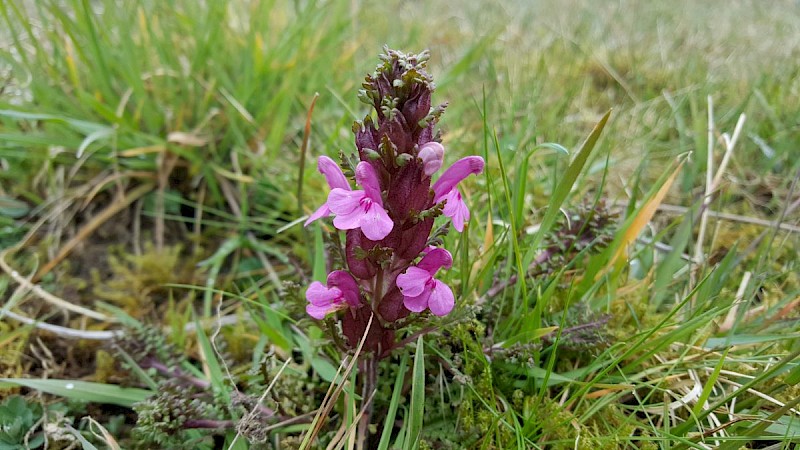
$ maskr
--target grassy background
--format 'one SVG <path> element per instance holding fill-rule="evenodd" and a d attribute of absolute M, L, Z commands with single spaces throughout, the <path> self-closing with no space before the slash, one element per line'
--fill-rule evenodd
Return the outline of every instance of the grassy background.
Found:
<path fill-rule="evenodd" d="M 798 439 L 798 308 L 798 187 L 800 135 L 800 12 L 797 2 L 614 2 L 522 2 L 512 5 L 468 1 L 436 5 L 401 2 L 209 2 L 21 1 L 3 1 L 0 64 L 0 245 L 3 249 L 0 376 L 65 398 L 80 397 L 60 384 L 34 386 L 20 379 L 47 379 L 158 387 L 159 375 L 118 365 L 106 344 L 66 336 L 101 337 L 127 320 L 164 328 L 185 369 L 209 382 L 216 397 L 214 417 L 237 421 L 244 415 L 229 408 L 232 378 L 258 398 L 270 382 L 258 370 L 278 379 L 266 401 L 291 417 L 319 408 L 341 357 L 302 311 L 304 286 L 324 269 L 321 229 L 302 230 L 295 221 L 324 199 L 326 189 L 312 162 L 299 166 L 307 112 L 317 92 L 307 158 L 353 150 L 351 124 L 367 110 L 355 97 L 363 76 L 373 68 L 383 44 L 410 52 L 430 48 L 437 100 L 451 103 L 441 123 L 448 162 L 468 153 L 486 156 L 489 170 L 467 186 L 473 217 L 467 234 L 445 238 L 457 261 L 447 280 L 460 295 L 457 312 L 440 324 L 447 327 L 393 358 L 382 371 L 377 408 L 397 408 L 397 423 L 387 422 L 384 443 L 407 449 L 423 415 L 422 444 L 435 448 L 606 448 L 649 447 L 789 448 Z M 550 211 L 595 208 L 600 200 L 619 215 L 608 229 L 608 248 L 564 249 L 564 263 L 501 289 L 491 290 L 521 272 L 551 244 L 566 239 L 568 224 Z M 81 417 L 94 416 L 121 442 L 130 442 L 134 417 L 116 409 L 68 405 L 66 417 L 81 431 L 90 427 Z M 351 385 L 346 384 L 316 442 L 346 441 L 358 402 Z M 296 448 L 309 428 L 308 424 L 279 426 L 267 445 Z M 610 107 L 614 113 L 582 167 L 575 155 L 582 141 Z M 200 432 L 187 441 L 196 446 L 246 445 L 232 430 L 215 441 Z M 217 329 L 209 320 L 205 338 L 186 325 L 218 315 L 235 324 Z M 105 392 L 107 402 L 127 406 L 141 393 Z M 742 114 L 746 117 L 733 150 L 726 159 L 725 133 L 730 139 Z M 727 162 L 708 206 L 700 205 L 723 160 Z M 711 146 L 708 137 L 710 104 L 714 115 Z"/>

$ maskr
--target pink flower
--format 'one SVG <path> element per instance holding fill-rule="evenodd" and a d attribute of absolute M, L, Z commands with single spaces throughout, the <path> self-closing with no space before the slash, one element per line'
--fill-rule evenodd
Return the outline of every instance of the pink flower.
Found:
<path fill-rule="evenodd" d="M 365 190 L 353 191 L 341 188 L 335 188 L 329 193 L 327 204 L 331 212 L 336 215 L 333 222 L 335 227 L 342 230 L 360 229 L 368 239 L 375 241 L 385 238 L 391 231 L 393 227 L 393 223 L 383 206 L 380 183 L 374 168 L 369 163 L 361 161 L 356 168 L 356 181 Z"/>
<path fill-rule="evenodd" d="M 463 224 L 468 221 L 470 217 L 469 209 L 463 200 L 460 191 L 456 188 L 457 184 L 471 174 L 478 174 L 482 173 L 485 164 L 483 158 L 476 156 L 468 156 L 457 161 L 445 171 L 432 187 L 434 194 L 434 202 L 438 203 L 446 199 L 446 204 L 442 211 L 444 215 L 451 218 L 455 229 L 460 232 L 463 231 Z"/>
<path fill-rule="evenodd" d="M 430 177 L 441 168 L 443 159 L 444 147 L 438 142 L 431 141 L 422 146 L 419 151 L 418 156 L 423 161 L 423 171 L 426 176 Z"/>
<path fill-rule="evenodd" d="M 444 267 L 449 269 L 452 265 L 452 256 L 446 249 L 436 248 L 429 251 L 416 266 L 411 266 L 402 274 L 397 277 L 396 283 L 404 297 L 403 301 L 406 308 L 413 312 L 420 312 L 428 308 L 437 316 L 447 315 L 453 308 L 455 302 L 452 290 L 444 283 L 433 278 L 439 269 Z"/>
<path fill-rule="evenodd" d="M 318 162 L 318 169 L 325 177 L 328 184 L 331 189 L 340 188 L 348 191 L 351 189 L 348 181 L 339 167 L 334 160 L 324 155 L 319 157 Z M 329 216 L 331 212 L 326 202 L 313 213 L 312 213 L 304 224 L 304 226 L 308 226 L 312 222 L 321 218 Z"/>
<path fill-rule="evenodd" d="M 337 270 L 330 273 L 327 278 L 327 287 L 321 283 L 316 281 L 311 283 L 306 292 L 306 298 L 309 303 L 306 308 L 307 313 L 315 319 L 321 320 L 328 314 L 335 311 L 349 307 L 357 307 L 361 306 L 359 289 L 357 283 L 349 273 L 341 270 Z"/>

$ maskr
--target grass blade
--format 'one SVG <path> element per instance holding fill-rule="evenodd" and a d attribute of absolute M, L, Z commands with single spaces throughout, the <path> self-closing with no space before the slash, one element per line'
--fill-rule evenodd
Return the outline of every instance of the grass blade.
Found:
<path fill-rule="evenodd" d="M 102 403 L 119 405 L 125 407 L 131 407 L 135 403 L 140 402 L 153 395 L 153 391 L 143 389 L 122 387 L 117 385 L 71 380 L 47 379 L 0 378 L 0 384 L 8 384 L 25 387 L 60 396 L 73 400 Z"/>
<path fill-rule="evenodd" d="M 399 366 L 396 377 L 388 410 L 386 415 L 383 429 L 381 434 L 381 438 L 378 446 L 378 450 L 388 450 L 390 442 L 393 425 L 402 392 L 402 388 L 408 361 L 408 355 L 404 354 Z"/>
<path fill-rule="evenodd" d="M 552 195 L 539 229 L 535 236 L 528 252 L 525 258 L 525 262 L 529 263 L 534 257 L 542 240 L 555 222 L 560 208 L 567 198 L 590 156 L 598 140 L 601 133 L 610 117 L 612 110 L 608 110 L 596 125 L 576 153 L 574 158 L 567 169 Z"/>
<path fill-rule="evenodd" d="M 680 171 L 683 165 L 683 161 L 681 161 L 654 194 L 642 206 L 636 215 L 631 218 L 624 232 L 618 236 L 614 245 L 615 249 L 614 253 L 609 261 L 608 266 L 612 268 L 629 246 L 638 236 L 642 230 L 650 221 L 669 190 Z"/>
<path fill-rule="evenodd" d="M 425 397 L 424 349 L 423 338 L 421 335 L 417 340 L 412 376 L 412 388 L 408 422 L 409 423 L 407 436 L 406 436 L 404 448 L 409 450 L 417 448 L 422 429 L 424 415 Z"/>

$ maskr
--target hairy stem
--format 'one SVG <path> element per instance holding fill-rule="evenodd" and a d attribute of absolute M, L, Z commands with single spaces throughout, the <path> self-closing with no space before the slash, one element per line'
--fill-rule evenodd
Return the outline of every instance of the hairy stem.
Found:
<path fill-rule="evenodd" d="M 375 353 L 371 352 L 362 359 L 359 364 L 362 377 L 362 394 L 361 417 L 358 425 L 357 434 L 357 446 L 358 450 L 363 450 L 369 448 L 369 427 L 373 411 L 373 394 L 377 386 L 377 358 Z"/>
<path fill-rule="evenodd" d="M 189 375 L 183 372 L 179 369 L 171 369 L 161 362 L 153 358 L 147 358 L 140 362 L 140 366 L 145 369 L 150 368 L 155 369 L 161 375 L 186 381 L 189 384 L 202 390 L 206 390 L 210 388 L 210 383 L 206 381 Z"/>
<path fill-rule="evenodd" d="M 189 429 L 230 429 L 234 427 L 234 422 L 231 420 L 198 419 L 197 419 L 189 419 L 184 422 L 184 428 Z"/>

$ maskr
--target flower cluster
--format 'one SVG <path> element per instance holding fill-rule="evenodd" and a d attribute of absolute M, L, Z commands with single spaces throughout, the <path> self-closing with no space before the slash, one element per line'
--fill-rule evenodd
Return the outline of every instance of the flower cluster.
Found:
<path fill-rule="evenodd" d="M 339 310 L 347 310 L 341 316 L 342 330 L 351 346 L 355 346 L 365 334 L 369 318 L 374 317 L 365 344 L 365 350 L 381 353 L 390 350 L 394 340 L 393 324 L 411 314 L 429 310 L 437 316 L 447 315 L 455 306 L 455 297 L 450 287 L 434 277 L 440 269 L 450 269 L 453 257 L 447 250 L 433 246 L 430 238 L 435 218 L 442 215 L 450 219 L 453 228 L 461 232 L 471 216 L 457 185 L 469 175 L 482 173 L 484 166 L 483 158 L 474 156 L 462 158 L 436 177 L 442 167 L 445 150 L 435 129 L 445 105 L 431 106 L 434 84 L 425 70 L 429 54 L 410 55 L 387 49 L 376 71 L 366 79 L 359 97 L 376 111 L 355 123 L 353 128 L 359 159 L 357 163 L 346 160 L 340 165 L 326 155 L 318 158 L 318 169 L 326 178 L 330 191 L 326 202 L 308 217 L 306 224 L 333 215 L 333 227 L 346 232 L 345 251 L 347 270 L 335 270 L 328 275 L 326 285 L 314 281 L 306 291 L 308 314 L 318 320 Z M 353 188 L 345 171 L 352 175 L 357 189 Z"/>

